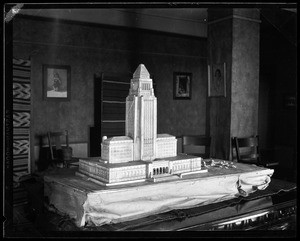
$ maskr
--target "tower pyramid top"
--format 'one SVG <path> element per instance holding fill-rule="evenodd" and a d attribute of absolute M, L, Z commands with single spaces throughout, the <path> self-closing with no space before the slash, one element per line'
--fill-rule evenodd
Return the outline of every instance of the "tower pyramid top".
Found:
<path fill-rule="evenodd" d="M 135 71 L 133 75 L 133 78 L 144 79 L 149 79 L 150 77 L 150 75 L 144 64 L 140 64 Z"/>

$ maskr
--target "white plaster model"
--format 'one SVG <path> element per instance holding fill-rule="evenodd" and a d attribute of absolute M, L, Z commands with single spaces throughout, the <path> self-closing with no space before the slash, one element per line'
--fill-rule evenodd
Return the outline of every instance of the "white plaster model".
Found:
<path fill-rule="evenodd" d="M 101 158 L 98 160 L 88 158 L 79 160 L 79 171 L 76 175 L 88 177 L 91 180 L 104 185 L 114 185 L 149 180 L 156 181 L 158 177 L 164 177 L 176 174 L 181 177 L 191 173 L 197 173 L 201 171 L 201 166 L 202 158 L 188 155 L 177 155 L 177 140 L 174 136 L 167 134 L 157 134 L 157 100 L 154 95 L 153 84 L 149 73 L 144 65 L 140 64 L 134 73 L 131 82 L 129 93 L 126 99 L 126 121 L 125 132 L 126 136 L 119 136 L 110 138 L 104 137 L 101 144 Z"/>

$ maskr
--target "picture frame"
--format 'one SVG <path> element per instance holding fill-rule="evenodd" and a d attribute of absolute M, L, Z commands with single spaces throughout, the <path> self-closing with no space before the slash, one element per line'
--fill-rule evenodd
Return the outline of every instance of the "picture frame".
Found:
<path fill-rule="evenodd" d="M 208 66 L 208 96 L 211 97 L 226 97 L 226 62 L 219 64 L 213 64 L 212 67 L 209 65 Z"/>
<path fill-rule="evenodd" d="M 173 99 L 191 99 L 192 95 L 192 73 L 180 72 L 174 72 L 173 75 Z"/>
<path fill-rule="evenodd" d="M 71 97 L 71 70 L 70 66 L 64 65 L 50 65 L 46 64 L 44 65 L 43 66 L 43 99 L 45 100 L 62 101 L 69 101 Z"/>
<path fill-rule="evenodd" d="M 296 108 L 296 102 L 297 104 L 296 94 L 292 93 L 287 93 L 283 95 L 283 103 L 284 109 L 289 110 L 297 109 Z"/>

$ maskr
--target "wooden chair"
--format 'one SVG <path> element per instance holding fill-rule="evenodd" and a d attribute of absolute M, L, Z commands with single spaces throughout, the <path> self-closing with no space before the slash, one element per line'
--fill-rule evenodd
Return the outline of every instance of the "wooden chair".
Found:
<path fill-rule="evenodd" d="M 68 132 L 66 129 L 65 131 L 59 132 L 47 132 L 48 142 L 50 151 L 50 155 L 51 161 L 60 167 L 68 167 L 68 163 L 72 161 L 72 149 L 70 146 L 69 148 Z M 65 146 L 62 146 L 62 138 L 65 138 Z"/>
<path fill-rule="evenodd" d="M 203 158 L 209 158 L 210 154 L 210 151 L 211 137 L 194 135 L 183 135 L 182 138 L 182 152 L 189 155 L 199 156 Z"/>
<path fill-rule="evenodd" d="M 236 143 L 235 137 L 232 137 L 231 140 L 231 149 L 232 161 L 237 161 L 235 162 L 239 161 L 237 159 L 236 144 L 235 141 Z"/>
<path fill-rule="evenodd" d="M 249 137 L 243 137 L 245 138 L 233 137 L 232 140 L 233 148 L 235 149 L 236 153 L 237 162 L 239 162 L 249 164 L 255 164 L 259 166 L 270 167 L 279 165 L 279 163 L 274 161 L 267 160 L 262 160 L 260 153 L 259 144 L 259 136 L 253 136 Z"/>

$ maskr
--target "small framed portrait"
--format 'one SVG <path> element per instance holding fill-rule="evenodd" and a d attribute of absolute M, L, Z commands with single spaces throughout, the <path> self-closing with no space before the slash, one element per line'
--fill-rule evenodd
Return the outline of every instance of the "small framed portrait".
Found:
<path fill-rule="evenodd" d="M 212 66 L 208 65 L 208 96 L 211 97 L 226 97 L 226 64 L 224 63 L 220 64 L 213 64 Z"/>
<path fill-rule="evenodd" d="M 286 94 L 284 94 L 284 108 L 287 109 L 291 109 L 289 110 L 296 109 L 296 105 L 297 101 L 296 98 L 296 94 L 290 93 Z"/>
<path fill-rule="evenodd" d="M 44 100 L 53 100 L 66 101 L 70 100 L 70 94 L 71 96 L 70 89 L 71 91 L 70 72 L 70 66 L 60 65 L 43 65 L 43 94 Z"/>
<path fill-rule="evenodd" d="M 176 99 L 191 99 L 192 89 L 191 90 L 192 84 L 192 73 L 176 72 L 174 72 L 173 77 L 173 98 Z"/>

